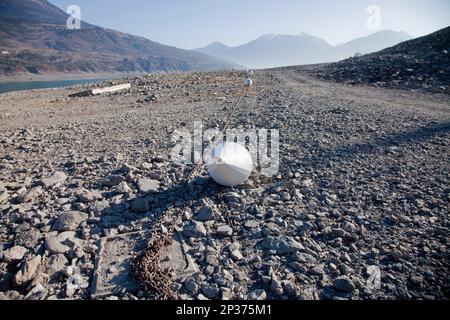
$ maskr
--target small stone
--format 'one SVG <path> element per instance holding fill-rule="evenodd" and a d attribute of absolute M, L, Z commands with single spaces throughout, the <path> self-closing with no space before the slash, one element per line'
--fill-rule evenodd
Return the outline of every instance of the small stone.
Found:
<path fill-rule="evenodd" d="M 207 232 L 205 228 L 202 223 L 194 221 L 192 221 L 186 225 L 185 226 L 183 230 L 183 232 L 186 237 L 193 238 L 200 238 L 206 236 Z"/>
<path fill-rule="evenodd" d="M 416 286 L 418 286 L 422 285 L 423 281 L 424 281 L 423 277 L 418 275 L 415 275 L 411 277 L 411 283 Z"/>
<path fill-rule="evenodd" d="M 283 281 L 282 282 L 282 286 L 284 290 L 285 293 L 289 296 L 296 296 L 297 292 L 297 290 L 294 282 L 293 281 L 285 280 Z"/>
<path fill-rule="evenodd" d="M 156 180 L 148 179 L 138 179 L 137 183 L 138 189 L 139 187 L 140 192 L 145 193 L 158 193 L 159 191 L 160 186 L 160 182 Z"/>
<path fill-rule="evenodd" d="M 259 222 L 254 220 L 249 220 L 251 221 L 247 221 L 244 225 L 245 228 L 250 229 L 254 229 L 259 227 Z"/>
<path fill-rule="evenodd" d="M 0 204 L 6 203 L 9 199 L 9 195 L 7 191 L 6 190 L 4 191 L 0 191 Z"/>
<path fill-rule="evenodd" d="M 29 283 L 32 279 L 33 280 L 37 273 L 38 268 L 41 262 L 41 256 L 35 256 L 35 257 L 23 263 L 22 262 L 21 268 L 16 274 L 13 280 L 13 283 L 15 286 L 22 287 Z"/>
<path fill-rule="evenodd" d="M 90 204 L 89 207 L 90 212 L 94 213 L 97 216 L 101 215 L 104 211 L 108 209 L 110 206 L 109 202 L 107 200 L 103 200 L 101 201 L 96 201 Z"/>
<path fill-rule="evenodd" d="M 145 170 L 151 170 L 152 168 L 152 164 L 147 162 L 143 162 L 145 163 L 142 163 L 141 168 Z"/>
<path fill-rule="evenodd" d="M 334 288 L 340 291 L 348 293 L 351 293 L 355 290 L 355 286 L 352 280 L 345 276 L 337 278 L 334 282 Z"/>
<path fill-rule="evenodd" d="M 212 207 L 208 206 L 204 206 L 198 213 L 195 218 L 198 221 L 203 222 L 207 221 L 215 219 L 214 218 L 214 211 Z"/>
<path fill-rule="evenodd" d="M 313 184 L 313 181 L 310 179 L 306 179 L 302 181 L 302 185 L 307 188 L 311 188 Z"/>
<path fill-rule="evenodd" d="M 103 180 L 102 184 L 109 187 L 113 187 L 118 185 L 124 181 L 126 179 L 120 175 L 111 175 L 107 177 Z"/>
<path fill-rule="evenodd" d="M 21 261 L 26 253 L 29 251 L 25 248 L 20 246 L 15 246 L 3 252 L 3 261 L 8 264 L 17 263 Z"/>
<path fill-rule="evenodd" d="M 121 182 L 115 187 L 113 191 L 116 193 L 120 194 L 124 194 L 131 193 L 132 191 L 132 190 L 128 185 L 126 182 Z"/>
<path fill-rule="evenodd" d="M 50 237 L 46 238 L 45 244 L 46 248 L 50 253 L 55 254 L 63 254 L 67 253 L 70 249 L 71 248 L 61 243 L 58 237 L 54 236 L 52 237 Z"/>
<path fill-rule="evenodd" d="M 261 290 L 255 290 L 248 294 L 248 300 L 257 301 L 266 300 L 267 298 L 267 294 L 264 290 L 260 289 Z"/>
<path fill-rule="evenodd" d="M 237 261 L 239 261 L 243 259 L 244 258 L 241 252 L 239 251 L 241 250 L 235 250 L 230 253 L 230 254 L 233 259 Z"/>
<path fill-rule="evenodd" d="M 227 203 L 229 204 L 233 204 L 241 203 L 242 201 L 242 197 L 238 193 L 232 192 L 230 192 L 226 194 L 224 198 Z"/>
<path fill-rule="evenodd" d="M 267 250 L 271 250 L 275 251 L 279 255 L 289 254 L 305 249 L 302 245 L 291 237 L 284 236 L 276 238 L 276 237 L 269 236 L 261 244 L 263 248 Z"/>
<path fill-rule="evenodd" d="M 39 242 L 42 237 L 41 233 L 37 229 L 33 228 L 29 229 L 29 230 L 17 233 L 14 240 L 14 243 L 19 246 L 22 246 L 29 249 L 33 249 Z"/>
<path fill-rule="evenodd" d="M 219 226 L 217 229 L 216 233 L 221 236 L 227 237 L 231 237 L 233 234 L 233 230 L 230 226 L 226 225 L 222 226 Z"/>
<path fill-rule="evenodd" d="M 68 263 L 68 261 L 64 254 L 53 254 L 46 262 L 46 273 L 51 277 L 60 273 L 65 268 Z"/>
<path fill-rule="evenodd" d="M 210 284 L 206 285 L 203 285 L 202 288 L 202 292 L 207 298 L 212 299 L 216 298 L 220 293 L 220 290 L 217 284 Z"/>
<path fill-rule="evenodd" d="M 85 213 L 76 211 L 69 211 L 61 214 L 57 219 L 53 225 L 53 230 L 60 231 L 76 231 L 80 224 L 87 220 L 89 216 Z"/>
<path fill-rule="evenodd" d="M 147 199 L 143 198 L 139 198 L 132 201 L 131 206 L 131 211 L 135 212 L 136 213 L 145 213 L 149 211 L 150 209 L 149 201 Z"/>
<path fill-rule="evenodd" d="M 197 282 L 194 278 L 188 278 L 184 283 L 186 290 L 192 294 L 193 294 L 199 291 L 199 286 Z"/>
<path fill-rule="evenodd" d="M 34 301 L 40 300 L 44 300 L 46 297 L 48 293 L 48 291 L 42 284 L 38 283 L 35 287 L 32 288 L 24 298 L 24 300 L 36 300 Z"/>
<path fill-rule="evenodd" d="M 46 188 L 50 188 L 58 184 L 62 183 L 67 179 L 67 175 L 63 172 L 57 171 L 59 172 L 55 172 L 51 177 L 43 179 L 38 182 L 38 184 Z"/>
<path fill-rule="evenodd" d="M 101 193 L 97 191 L 87 190 L 81 190 L 83 191 L 79 193 L 79 201 L 85 204 L 94 202 L 94 201 L 102 199 L 102 197 Z"/>
<path fill-rule="evenodd" d="M 42 194 L 43 190 L 41 186 L 38 186 L 20 195 L 17 199 L 18 203 L 22 203 L 33 202 L 36 198 Z"/>

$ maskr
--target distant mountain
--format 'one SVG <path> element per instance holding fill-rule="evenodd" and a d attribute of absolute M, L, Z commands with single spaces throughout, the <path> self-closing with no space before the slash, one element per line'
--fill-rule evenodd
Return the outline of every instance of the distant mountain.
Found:
<path fill-rule="evenodd" d="M 390 30 L 383 30 L 385 31 L 380 31 L 365 37 L 363 37 L 353 40 L 335 48 L 333 55 L 333 61 L 335 61 L 351 57 L 358 53 L 363 55 L 379 51 L 386 48 L 391 47 L 405 41 L 412 39 L 410 35 L 403 31 L 397 32 Z"/>
<path fill-rule="evenodd" d="M 308 71 L 322 79 L 346 82 L 350 84 L 370 84 L 383 87 L 402 89 L 412 89 L 450 94 L 450 26 L 429 35 L 402 43 L 375 53 L 348 59 L 335 63 L 303 67 Z"/>
<path fill-rule="evenodd" d="M 303 33 L 297 36 L 268 34 L 248 43 L 235 47 L 229 47 L 221 43 L 216 42 L 203 48 L 195 49 L 195 51 L 205 53 L 220 58 L 225 59 L 250 68 L 266 68 L 282 66 L 320 63 L 338 61 L 353 56 L 357 53 L 363 54 L 368 53 L 375 52 L 412 38 L 406 32 L 396 32 L 389 30 L 385 30 L 357 39 L 336 47 L 332 45 L 320 38 Z"/>
<path fill-rule="evenodd" d="M 229 47 L 223 44 L 216 42 L 204 48 L 195 49 L 195 51 L 204 53 L 234 62 L 247 67 L 256 68 L 267 68 L 277 66 L 283 66 L 301 64 L 308 64 L 322 62 L 322 58 L 316 54 L 320 53 L 327 54 L 333 47 L 325 41 L 319 38 L 304 33 L 298 36 L 290 35 L 282 35 L 268 34 L 246 44 L 236 47 Z"/>
<path fill-rule="evenodd" d="M 96 73 L 123 72 L 183 71 L 229 69 L 236 67 L 235 64 L 204 54 L 163 45 L 143 38 L 112 30 L 102 28 L 83 22 L 81 30 L 70 30 L 66 28 L 67 14 L 46 0 L 0 0 L 0 48 L 2 52 L 0 56 L 0 75 L 14 75 L 23 73 L 40 74 L 59 72 L 69 73 L 88 72 Z"/>

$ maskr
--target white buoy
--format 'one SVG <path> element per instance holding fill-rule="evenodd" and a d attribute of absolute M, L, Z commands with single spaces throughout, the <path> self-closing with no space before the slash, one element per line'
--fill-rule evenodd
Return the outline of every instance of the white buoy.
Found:
<path fill-rule="evenodd" d="M 245 78 L 244 85 L 244 86 L 249 87 L 251 87 L 253 85 L 253 81 L 249 78 L 247 78 L 246 80 Z"/>
<path fill-rule="evenodd" d="M 252 157 L 248 150 L 239 144 L 230 142 L 226 142 L 217 146 L 212 150 L 211 155 L 208 160 L 208 171 L 212 178 L 219 184 L 228 187 L 234 187 L 246 181 L 250 175 L 253 169 L 253 162 Z"/>

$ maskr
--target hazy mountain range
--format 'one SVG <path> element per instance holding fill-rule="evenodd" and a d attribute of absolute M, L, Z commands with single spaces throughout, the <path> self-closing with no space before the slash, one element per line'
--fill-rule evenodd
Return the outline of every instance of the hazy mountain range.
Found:
<path fill-rule="evenodd" d="M 118 72 L 123 73 L 131 72 L 182 71 L 228 69 L 238 67 L 232 63 L 201 53 L 167 46 L 136 36 L 83 23 L 81 30 L 70 30 L 65 27 L 68 16 L 65 12 L 45 0 L 0 0 L 0 75 L 62 73 L 77 73 L 81 72 L 98 73 Z"/>
<path fill-rule="evenodd" d="M 251 68 L 267 68 L 281 66 L 309 64 L 338 61 L 353 56 L 357 53 L 364 54 L 372 53 L 411 39 L 411 36 L 404 32 L 397 32 L 389 30 L 383 30 L 365 37 L 359 38 L 338 46 L 333 46 L 323 39 L 304 33 L 300 35 L 280 35 L 270 34 L 262 36 L 257 39 L 245 44 L 235 47 L 230 47 L 218 42 L 213 43 L 203 48 L 195 49 L 195 51 L 200 52 L 237 63 L 237 64 Z"/>

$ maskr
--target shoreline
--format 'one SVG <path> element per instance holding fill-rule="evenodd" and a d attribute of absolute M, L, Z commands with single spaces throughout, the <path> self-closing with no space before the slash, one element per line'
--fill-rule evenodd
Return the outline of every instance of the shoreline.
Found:
<path fill-rule="evenodd" d="M 108 79 L 106 78 L 115 79 L 131 76 L 138 75 L 140 74 L 114 73 L 78 73 L 74 74 L 58 73 L 53 74 L 31 75 L 30 74 L 24 75 L 17 75 L 9 77 L 0 77 L 0 84 L 11 83 L 34 82 L 41 82 L 60 81 L 83 80 Z"/>

